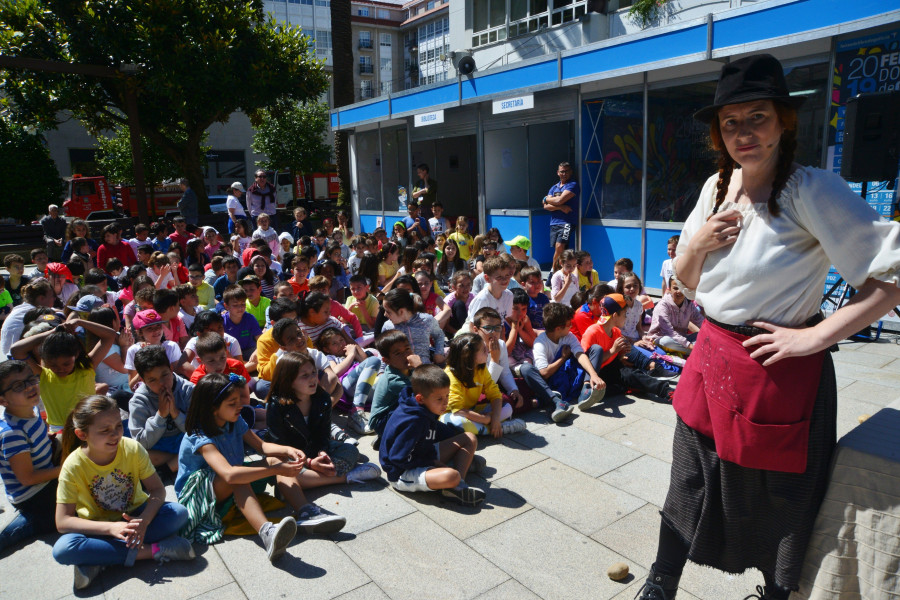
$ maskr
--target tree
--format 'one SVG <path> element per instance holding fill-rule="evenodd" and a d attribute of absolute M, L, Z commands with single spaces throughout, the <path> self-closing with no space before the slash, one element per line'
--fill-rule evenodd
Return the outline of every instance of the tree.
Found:
<path fill-rule="evenodd" d="M 266 155 L 267 159 L 256 162 L 259 167 L 274 170 L 288 168 L 294 172 L 307 173 L 320 171 L 330 156 L 331 149 L 325 142 L 325 137 L 329 123 L 329 109 L 327 104 L 319 101 L 300 104 L 292 104 L 260 110 L 250 118 L 256 132 L 252 145 L 253 151 Z"/>
<path fill-rule="evenodd" d="M 15 56 L 110 67 L 122 71 L 119 77 L 98 78 L 82 75 L 31 71 L 4 72 L 0 81 L 0 100 L 20 122 L 47 128 L 54 127 L 61 111 L 71 112 L 94 135 L 126 125 L 127 91 L 135 91 L 141 134 L 161 149 L 178 167 L 200 198 L 202 210 L 208 206 L 202 172 L 203 153 L 201 144 L 205 130 L 215 122 L 225 123 L 236 110 L 248 113 L 281 102 L 318 98 L 328 86 L 322 63 L 310 53 L 309 39 L 295 27 L 265 19 L 262 0 L 138 0 L 127 2 L 112 0 L 0 0 L 0 55 Z"/>
<path fill-rule="evenodd" d="M 334 107 L 337 108 L 354 103 L 353 74 L 354 64 L 352 50 L 351 9 L 349 1 L 332 1 L 330 9 L 333 47 L 333 65 Z M 350 193 L 349 138 L 345 130 L 336 130 L 334 134 L 334 154 L 340 186 L 338 205 L 349 204 Z"/>
<path fill-rule="evenodd" d="M 98 150 L 96 161 L 100 170 L 110 182 L 126 184 L 132 184 L 136 182 L 129 129 L 121 125 L 112 136 L 98 136 Z M 181 172 L 177 163 L 159 147 L 150 142 L 146 136 L 141 136 L 141 150 L 145 181 L 149 193 L 148 197 L 151 205 L 154 209 L 150 214 L 155 214 L 155 192 L 154 187 L 168 180 L 173 180 L 179 177 Z M 205 144 L 209 134 L 205 133 L 202 140 L 201 151 L 203 155 L 202 166 L 205 166 L 205 155 L 211 148 Z"/>
<path fill-rule="evenodd" d="M 0 195 L 0 215 L 30 222 L 38 214 L 45 214 L 48 204 L 58 203 L 64 189 L 64 184 L 41 135 L 36 133 L 31 133 L 19 125 L 0 117 L 0 181 L 7 182 L 7 191 Z"/>

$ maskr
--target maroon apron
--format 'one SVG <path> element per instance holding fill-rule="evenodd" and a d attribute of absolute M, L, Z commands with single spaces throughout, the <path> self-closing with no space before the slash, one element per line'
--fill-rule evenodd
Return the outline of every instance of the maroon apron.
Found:
<path fill-rule="evenodd" d="M 802 474 L 806 469 L 810 419 L 817 394 L 825 350 L 808 356 L 783 359 L 766 368 L 761 365 L 768 355 L 755 360 L 749 357 L 753 349 L 741 346 L 748 337 L 719 327 L 707 320 L 703 323 L 674 394 L 673 407 L 685 424 L 714 440 L 717 453 L 721 459 L 749 468 Z"/>

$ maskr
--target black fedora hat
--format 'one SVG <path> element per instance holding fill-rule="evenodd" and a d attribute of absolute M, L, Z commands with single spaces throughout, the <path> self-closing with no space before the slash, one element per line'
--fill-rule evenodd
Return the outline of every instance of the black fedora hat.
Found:
<path fill-rule="evenodd" d="M 781 102 L 797 108 L 806 98 L 790 96 L 782 66 L 776 58 L 769 54 L 760 54 L 739 59 L 723 66 L 720 75 L 713 104 L 703 108 L 694 114 L 694 119 L 709 124 L 715 117 L 719 108 L 723 106 L 767 99 Z"/>

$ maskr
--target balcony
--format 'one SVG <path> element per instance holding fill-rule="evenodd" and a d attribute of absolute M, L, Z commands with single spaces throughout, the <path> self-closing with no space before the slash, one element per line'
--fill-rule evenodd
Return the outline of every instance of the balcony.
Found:
<path fill-rule="evenodd" d="M 361 88 L 359 96 L 361 101 L 362 100 L 370 99 L 374 97 L 374 92 L 373 88 Z"/>
<path fill-rule="evenodd" d="M 362 74 L 373 74 L 373 65 L 371 64 L 360 64 L 359 67 L 359 73 Z"/>
<path fill-rule="evenodd" d="M 371 39 L 367 40 L 361 39 L 358 43 L 358 48 L 360 49 L 364 49 L 369 50 L 373 49 L 373 43 Z"/>

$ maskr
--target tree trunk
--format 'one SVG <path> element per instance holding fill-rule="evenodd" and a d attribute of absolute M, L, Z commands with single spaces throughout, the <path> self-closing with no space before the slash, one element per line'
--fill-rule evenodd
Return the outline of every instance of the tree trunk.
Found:
<path fill-rule="evenodd" d="M 334 107 L 338 108 L 354 103 L 353 77 L 353 43 L 351 27 L 351 2 L 332 1 L 330 9 L 333 49 L 333 69 Z M 345 131 L 336 131 L 334 138 L 334 150 L 340 187 L 338 204 L 346 205 L 350 204 L 351 194 L 348 137 Z"/>

